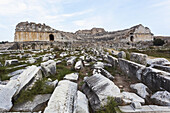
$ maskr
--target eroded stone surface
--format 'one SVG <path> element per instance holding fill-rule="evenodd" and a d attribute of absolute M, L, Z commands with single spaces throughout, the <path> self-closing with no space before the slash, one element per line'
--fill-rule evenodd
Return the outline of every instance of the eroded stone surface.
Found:
<path fill-rule="evenodd" d="M 79 80 L 78 79 L 78 75 L 80 74 L 76 73 L 73 73 L 65 75 L 64 79 L 75 81 Z"/>
<path fill-rule="evenodd" d="M 77 91 L 77 97 L 75 105 L 75 108 L 74 112 L 77 113 L 89 113 L 88 100 L 86 97 L 86 95 L 79 91 Z"/>
<path fill-rule="evenodd" d="M 49 60 L 49 61 L 42 63 L 41 62 L 41 67 L 43 72 L 45 76 L 55 75 L 56 73 L 56 62 L 53 60 Z"/>
<path fill-rule="evenodd" d="M 14 108 L 13 106 L 12 111 L 15 111 L 20 112 L 18 111 L 25 112 L 31 112 L 38 111 L 42 110 L 42 107 L 44 107 L 47 101 L 50 99 L 51 95 L 52 94 L 44 94 L 42 95 L 38 95 L 34 97 L 33 101 L 29 101 L 19 104 L 14 105 Z"/>
<path fill-rule="evenodd" d="M 131 53 L 130 58 L 130 60 L 141 64 L 146 65 L 147 63 L 147 57 L 149 57 L 145 54 L 137 53 Z"/>
<path fill-rule="evenodd" d="M 157 92 L 151 96 L 151 99 L 153 99 L 154 103 L 160 105 L 166 106 L 170 106 L 170 93 L 166 91 L 159 91 Z"/>
<path fill-rule="evenodd" d="M 20 82 L 17 80 L 10 80 L 10 82 L 6 85 L 2 87 L 0 87 L 0 109 L 1 113 L 3 111 L 9 111 L 13 105 L 12 102 L 12 98 L 15 94 L 19 88 L 20 86 Z"/>
<path fill-rule="evenodd" d="M 100 74 L 96 74 L 92 76 L 87 78 L 84 80 L 85 84 L 83 84 L 82 89 L 84 93 L 85 93 L 88 98 L 92 108 L 94 111 L 98 109 L 100 109 L 101 106 L 106 105 L 107 101 L 107 98 L 108 96 L 118 98 L 121 96 L 120 91 L 120 89 L 111 81 L 107 78 Z"/>
<path fill-rule="evenodd" d="M 149 97 L 149 93 L 147 91 L 148 87 L 142 83 L 138 83 L 130 85 L 131 88 L 135 90 L 136 90 L 137 94 L 141 97 L 145 99 L 148 95 Z"/>
<path fill-rule="evenodd" d="M 58 113 L 72 113 L 74 109 L 74 102 L 77 91 L 77 84 L 73 82 L 67 80 L 63 80 L 59 82 L 57 87 L 55 89 L 50 99 L 46 108 L 45 109 L 44 113 L 55 113 L 53 112 Z"/>

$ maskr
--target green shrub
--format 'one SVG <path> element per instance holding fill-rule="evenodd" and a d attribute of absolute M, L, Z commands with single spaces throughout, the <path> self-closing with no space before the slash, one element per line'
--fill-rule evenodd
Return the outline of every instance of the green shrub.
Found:
<path fill-rule="evenodd" d="M 107 105 L 103 106 L 101 110 L 96 111 L 96 113 L 116 113 L 121 111 L 116 107 L 118 106 L 117 101 L 116 103 L 113 97 L 108 97 Z"/>
<path fill-rule="evenodd" d="M 45 85 L 45 80 L 38 80 L 32 88 L 33 89 L 22 90 L 19 95 L 19 97 L 15 102 L 15 104 L 22 103 L 26 101 L 30 101 L 29 100 L 33 101 L 34 97 L 35 96 L 39 94 L 51 94 L 53 92 L 54 88 L 55 87 L 50 86 L 46 84 Z"/>
<path fill-rule="evenodd" d="M 160 39 L 155 39 L 153 42 L 154 45 L 157 46 L 163 46 L 165 44 L 164 40 Z"/>

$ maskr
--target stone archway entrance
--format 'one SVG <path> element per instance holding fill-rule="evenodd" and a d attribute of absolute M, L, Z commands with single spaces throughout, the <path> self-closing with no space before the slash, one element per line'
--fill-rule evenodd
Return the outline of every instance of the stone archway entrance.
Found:
<path fill-rule="evenodd" d="M 54 41 L 54 35 L 52 34 L 49 35 L 49 40 L 52 41 Z"/>
<path fill-rule="evenodd" d="M 132 36 L 130 36 L 130 41 L 133 42 L 134 41 L 134 37 Z"/>

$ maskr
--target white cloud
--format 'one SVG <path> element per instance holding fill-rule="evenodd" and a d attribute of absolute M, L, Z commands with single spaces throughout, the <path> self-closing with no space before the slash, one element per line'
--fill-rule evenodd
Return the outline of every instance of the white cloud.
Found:
<path fill-rule="evenodd" d="M 166 1 L 162 1 L 158 3 L 153 4 L 152 7 L 159 7 L 168 6 L 169 8 L 170 4 L 170 0 L 164 0 Z"/>
<path fill-rule="evenodd" d="M 74 23 L 75 25 L 80 27 L 81 28 L 88 28 L 89 29 L 93 27 L 98 27 L 99 25 L 102 26 L 104 22 L 103 18 L 99 16 L 94 16 L 96 17 L 91 17 L 80 20 L 73 21 L 73 25 Z"/>
<path fill-rule="evenodd" d="M 0 24 L 0 28 L 4 29 L 8 29 L 8 27 L 2 24 Z"/>

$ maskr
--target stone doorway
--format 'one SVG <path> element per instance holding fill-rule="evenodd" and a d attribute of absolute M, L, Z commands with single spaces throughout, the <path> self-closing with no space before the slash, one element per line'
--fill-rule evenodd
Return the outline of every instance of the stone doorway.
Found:
<path fill-rule="evenodd" d="M 130 36 L 130 41 L 133 42 L 134 41 L 134 37 L 132 36 Z"/>
<path fill-rule="evenodd" d="M 52 41 L 54 41 L 54 35 L 52 34 L 49 35 L 49 40 Z"/>

